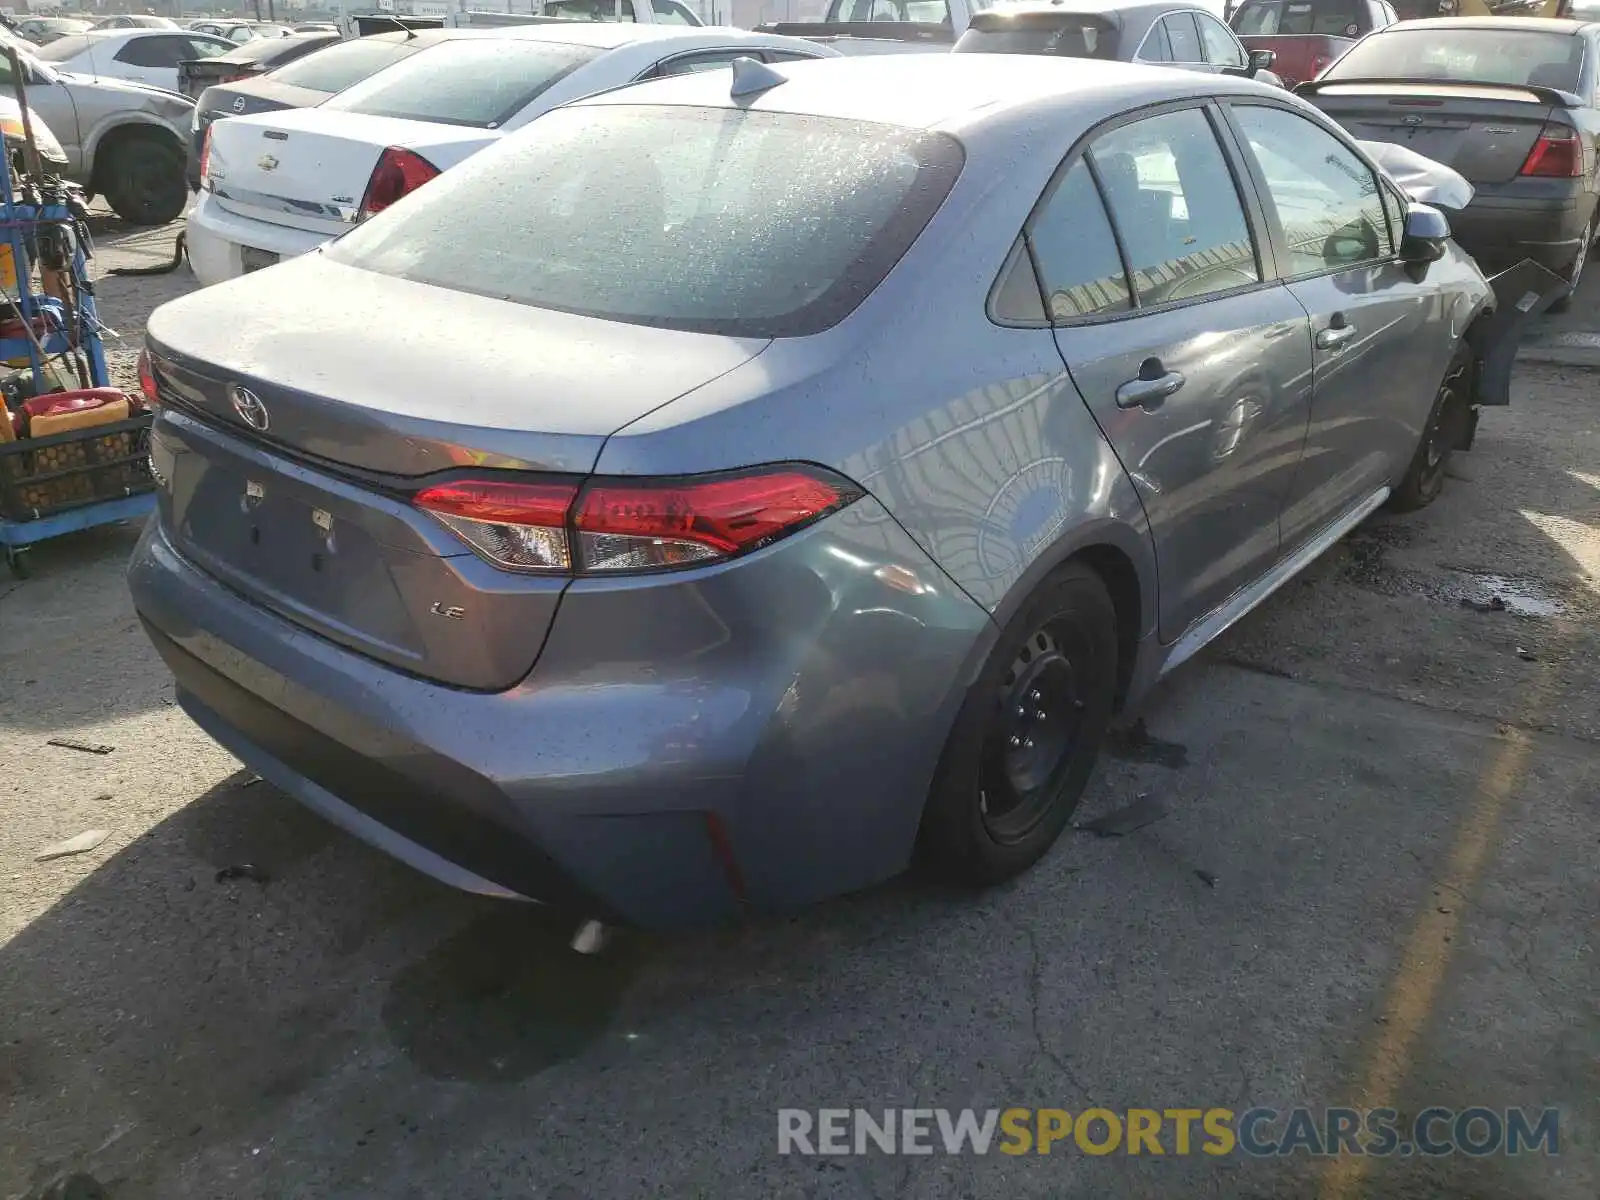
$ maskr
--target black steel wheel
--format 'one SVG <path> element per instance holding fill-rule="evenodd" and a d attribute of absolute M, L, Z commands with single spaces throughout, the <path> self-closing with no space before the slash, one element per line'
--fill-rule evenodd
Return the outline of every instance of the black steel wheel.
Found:
<path fill-rule="evenodd" d="M 1449 367 L 1440 385 L 1420 442 L 1406 474 L 1391 497 L 1390 507 L 1398 511 L 1412 511 L 1430 505 L 1442 492 L 1450 460 L 1454 451 L 1464 440 L 1467 423 L 1472 419 L 1469 362 L 1465 354 L 1458 354 Z"/>
<path fill-rule="evenodd" d="M 184 158 L 177 145 L 154 135 L 137 134 L 126 136 L 109 150 L 110 157 L 101 176 L 106 201 L 121 218 L 131 224 L 149 226 L 166 224 L 181 216 L 188 203 L 189 193 L 184 174 Z"/>
<path fill-rule="evenodd" d="M 928 857 L 949 876 L 985 885 L 1015 876 L 1040 858 L 1056 840 L 1079 803 L 1105 735 L 1115 701 L 1118 675 L 1118 626 L 1116 608 L 1099 574 L 1083 563 L 1068 563 L 1045 580 L 1006 625 L 976 683 L 971 688 L 950 734 L 923 820 L 922 843 Z"/>

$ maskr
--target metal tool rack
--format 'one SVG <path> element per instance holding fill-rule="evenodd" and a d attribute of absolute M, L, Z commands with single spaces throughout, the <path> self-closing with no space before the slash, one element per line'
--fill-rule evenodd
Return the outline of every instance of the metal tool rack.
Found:
<path fill-rule="evenodd" d="M 81 387 L 109 387 L 93 284 L 88 272 L 89 245 L 81 201 L 63 179 L 45 173 L 34 137 L 23 85 L 24 72 L 14 49 L 4 46 L 0 51 L 11 64 L 22 121 L 22 139 L 7 137 L 0 172 L 0 245 L 8 245 L 15 265 L 16 293 L 3 299 L 18 321 L 21 336 L 0 336 L 0 362 L 30 365 L 33 396 L 48 393 L 46 366 L 62 362 Z M 154 507 L 154 485 L 148 469 L 148 437 L 153 414 L 142 413 L 129 419 L 41 437 L 0 442 L 0 549 L 14 575 L 26 575 L 23 552 L 37 542 L 90 527 L 140 517 Z M 64 261 L 68 301 L 33 291 L 33 256 L 49 240 Z M 20 152 L 22 170 L 13 169 Z"/>

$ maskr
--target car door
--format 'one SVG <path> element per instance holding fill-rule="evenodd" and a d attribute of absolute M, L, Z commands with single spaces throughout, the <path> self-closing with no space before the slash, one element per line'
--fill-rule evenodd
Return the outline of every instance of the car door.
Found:
<path fill-rule="evenodd" d="M 1061 355 L 1080 393 L 1140 493 L 1159 561 L 1159 634 L 1167 643 L 1273 565 L 1279 550 L 1278 514 L 1298 457 L 1310 404 L 1311 352 L 1307 314 L 1275 278 L 1261 217 L 1217 134 L 1217 114 L 1204 102 L 1188 102 L 1104 127 L 1070 163 L 1027 229 Z"/>
<path fill-rule="evenodd" d="M 1385 204 L 1385 185 L 1351 145 L 1327 126 L 1286 107 L 1253 101 L 1232 101 L 1227 107 L 1269 219 L 1288 290 L 1310 316 L 1314 349 L 1314 392 L 1304 451 L 1284 514 L 1284 544 L 1289 551 L 1325 524 L 1399 478 L 1412 456 L 1455 344 L 1440 335 L 1447 297 L 1424 275 L 1419 282 L 1397 258 L 1399 203 Z"/>

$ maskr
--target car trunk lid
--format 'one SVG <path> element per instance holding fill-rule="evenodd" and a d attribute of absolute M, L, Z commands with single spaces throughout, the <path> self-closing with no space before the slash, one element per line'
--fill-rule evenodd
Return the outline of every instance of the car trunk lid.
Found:
<path fill-rule="evenodd" d="M 1544 89 L 1495 85 L 1435 84 L 1401 81 L 1337 83 L 1330 80 L 1298 91 L 1359 139 L 1396 143 L 1450 167 L 1474 184 L 1503 183 L 1516 178 L 1546 123 L 1557 111 L 1559 96 Z"/>
<path fill-rule="evenodd" d="M 737 367 L 765 349 L 765 342 L 624 325 L 503 302 L 362 271 L 314 255 L 164 306 L 151 319 L 149 335 L 165 408 L 153 432 L 152 458 L 162 486 L 163 523 L 178 549 L 233 590 L 316 634 L 420 676 L 481 691 L 512 687 L 531 668 L 566 581 L 561 575 L 516 574 L 493 567 L 408 497 L 440 471 L 518 470 L 580 477 L 589 473 L 607 436 L 630 421 Z"/>
<path fill-rule="evenodd" d="M 220 122 L 211 130 L 210 187 L 217 204 L 229 212 L 270 223 L 333 236 L 345 231 L 355 217 L 370 176 L 384 150 L 392 145 L 412 150 L 442 169 L 499 138 L 496 131 L 317 109 L 301 109 Z"/>

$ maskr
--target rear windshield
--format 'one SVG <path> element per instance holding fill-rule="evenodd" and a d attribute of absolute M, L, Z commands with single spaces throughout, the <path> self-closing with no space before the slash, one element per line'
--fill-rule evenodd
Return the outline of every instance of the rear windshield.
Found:
<path fill-rule="evenodd" d="M 1103 21 L 1091 15 L 1064 13 L 1034 12 L 1011 14 L 993 11 L 974 14 L 969 28 L 954 45 L 955 52 L 1035 54 L 1083 58 L 1116 59 L 1117 34 Z"/>
<path fill-rule="evenodd" d="M 499 38 L 464 38 L 437 44 L 389 70 L 354 85 L 324 104 L 324 108 L 481 128 L 495 128 L 503 124 L 549 87 L 604 52 L 602 48 L 543 41 Z"/>
<path fill-rule="evenodd" d="M 328 247 L 330 258 L 375 272 L 542 307 L 630 323 L 736 336 L 805 336 L 841 321 L 877 286 L 944 200 L 962 166 L 961 146 L 946 135 L 841 119 L 717 108 L 598 105 L 554 110 L 518 136 L 473 157 Z"/>
<path fill-rule="evenodd" d="M 826 22 L 903 22 L 951 25 L 951 20 L 948 0 L 832 0 L 826 14 Z"/>
<path fill-rule="evenodd" d="M 324 92 L 339 92 L 418 51 L 405 40 L 358 39 L 337 44 L 314 52 L 271 73 L 271 78 L 277 82 Z"/>
<path fill-rule="evenodd" d="M 307 42 L 320 40 L 332 45 L 332 40 L 326 38 L 318 39 L 314 37 L 257 39 L 245 44 L 223 56 L 227 62 L 239 64 L 252 63 L 268 64 L 277 57 L 287 55 L 305 54 Z"/>
<path fill-rule="evenodd" d="M 1240 36 L 1308 35 L 1354 37 L 1368 30 L 1364 0 L 1248 0 L 1235 12 L 1231 24 Z"/>
<path fill-rule="evenodd" d="M 1323 79 L 1377 79 L 1436 80 L 1508 85 L 1535 85 L 1573 92 L 1579 84 L 1584 39 L 1570 35 L 1535 31 L 1459 28 L 1410 30 L 1402 23 L 1356 45 L 1324 73 Z"/>

